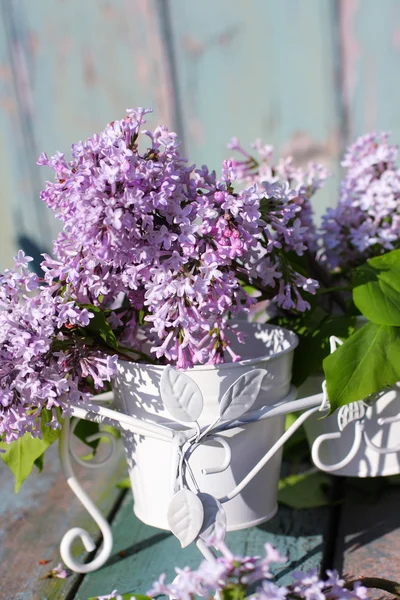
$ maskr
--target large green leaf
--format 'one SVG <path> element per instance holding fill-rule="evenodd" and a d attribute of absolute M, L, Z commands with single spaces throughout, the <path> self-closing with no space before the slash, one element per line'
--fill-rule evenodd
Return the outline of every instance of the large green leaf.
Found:
<path fill-rule="evenodd" d="M 395 384 L 400 378 L 400 327 L 393 327 L 378 325 L 374 323 L 368 323 L 346 340 L 344 344 L 324 360 L 323 365 L 327 382 L 328 397 L 333 410 L 347 403 L 363 399 L 387 386 Z"/>
<path fill-rule="evenodd" d="M 37 438 L 33 438 L 31 434 L 27 433 L 17 440 L 9 444 L 0 441 L 0 449 L 4 450 L 0 455 L 1 459 L 7 464 L 14 474 L 15 478 L 15 493 L 19 491 L 20 487 L 32 471 L 34 464 L 40 469 L 43 463 L 43 454 L 51 444 L 59 438 L 60 434 L 60 429 L 54 430 L 46 425 L 51 421 L 52 416 L 50 411 L 43 409 L 41 429 L 42 433 L 42 439 Z"/>
<path fill-rule="evenodd" d="M 355 287 L 353 290 L 353 296 L 354 302 L 360 311 L 371 321 L 381 325 L 400 326 L 400 250 L 396 250 L 385 255 L 371 259 L 364 265 L 357 270 L 356 274 Z"/>

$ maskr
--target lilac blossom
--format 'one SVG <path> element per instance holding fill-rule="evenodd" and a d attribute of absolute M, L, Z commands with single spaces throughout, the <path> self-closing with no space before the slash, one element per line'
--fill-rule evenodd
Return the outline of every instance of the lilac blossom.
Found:
<path fill-rule="evenodd" d="M 245 150 L 237 138 L 233 138 L 227 148 L 237 152 L 240 158 L 231 158 L 229 162 L 229 170 L 231 178 L 249 184 L 259 183 L 257 184 L 283 185 L 285 189 L 290 190 L 289 200 L 297 209 L 287 230 L 289 236 L 293 228 L 298 230 L 302 228 L 301 232 L 293 232 L 293 249 L 297 250 L 297 243 L 313 252 L 317 251 L 317 241 L 316 230 L 313 220 L 313 211 L 311 203 L 311 198 L 323 185 L 329 174 L 327 169 L 322 165 L 311 161 L 306 169 L 296 166 L 291 156 L 280 158 L 277 162 L 274 158 L 274 148 L 270 145 L 263 145 L 259 138 L 251 146 L 256 155 Z"/>
<path fill-rule="evenodd" d="M 71 574 L 70 573 L 62 564 L 63 563 L 59 563 L 57 566 L 50 570 L 46 576 L 45 577 L 49 579 L 55 578 L 64 579 L 69 578 L 67 577 Z"/>
<path fill-rule="evenodd" d="M 331 269 L 347 270 L 358 266 L 367 259 L 396 248 L 400 234 L 400 171 L 395 165 L 398 155 L 398 147 L 389 143 L 389 133 L 377 133 L 373 132 L 360 137 L 346 152 L 342 165 L 346 170 L 346 174 L 340 186 L 340 195 L 337 207 L 329 209 L 323 218 L 322 233 L 323 244 L 325 251 L 323 259 Z"/>
<path fill-rule="evenodd" d="M 322 174 L 301 173 L 288 163 L 278 165 L 270 177 L 253 178 L 244 189 L 235 190 L 233 185 L 239 169 L 238 163 L 225 162 L 221 180 L 205 166 L 197 169 L 180 156 L 178 136 L 162 125 L 151 131 L 143 129 L 147 109 L 128 110 L 126 118 L 110 123 L 100 134 L 74 145 L 69 163 L 59 151 L 49 159 L 44 153 L 38 162 L 55 170 L 55 178 L 40 195 L 64 225 L 54 244 L 54 256 L 43 255 L 44 282 L 28 270 L 30 260 L 21 250 L 15 258 L 15 266 L 0 276 L 0 436 L 10 443 L 27 432 L 40 436 L 43 408 L 51 412 L 50 427 L 58 428 L 57 409 L 68 415 L 68 403 L 85 402 L 91 393 L 102 390 L 116 372 L 118 355 L 131 356 L 187 369 L 196 364 L 215 364 L 241 358 L 229 348 L 229 332 L 241 336 L 231 319 L 253 307 L 256 301 L 244 288 L 249 284 L 258 290 L 260 300 L 273 300 L 283 308 L 305 312 L 309 307 L 303 293 L 315 293 L 317 282 L 299 273 L 287 257 L 290 252 L 301 256 L 308 248 L 309 225 L 302 215 L 302 206 L 320 185 Z M 90 322 L 100 311 L 116 338 L 112 349 L 93 340 Z M 260 156 L 269 152 L 259 146 Z"/>
<path fill-rule="evenodd" d="M 352 590 L 346 588 L 344 580 L 340 579 L 336 571 L 327 571 L 327 579 L 321 579 L 315 571 L 293 573 L 293 582 L 283 587 L 272 581 L 273 577 L 271 566 L 275 563 L 287 562 L 272 545 L 266 544 L 264 557 L 254 556 L 243 557 L 232 554 L 223 542 L 218 547 L 223 555 L 212 561 L 203 561 L 197 570 L 192 570 L 187 567 L 183 569 L 176 568 L 176 577 L 172 583 L 167 583 L 165 574 L 161 575 L 148 592 L 147 597 L 154 598 L 163 595 L 179 600 L 193 600 L 194 596 L 207 597 L 225 597 L 224 592 L 229 592 L 229 596 L 235 595 L 239 598 L 248 598 L 252 600 L 284 600 L 288 599 L 321 600 L 367 600 L 369 596 L 368 589 L 357 582 Z M 100 596 L 97 600 L 113 599 L 117 600 L 121 597 L 116 590 L 107 596 Z"/>
<path fill-rule="evenodd" d="M 100 389 L 116 372 L 116 357 L 107 357 L 90 347 L 76 332 L 85 327 L 94 315 L 87 310 L 60 296 L 53 296 L 48 286 L 40 287 L 38 277 L 25 267 L 31 259 L 19 251 L 14 269 L 0 276 L 0 437 L 9 444 L 29 431 L 34 436 L 41 436 L 42 409 L 47 409 L 53 415 L 47 426 L 57 429 L 61 427 L 58 421 L 56 409 L 62 409 L 67 415 L 69 401 L 82 402 L 88 398 L 93 390 L 85 380 L 90 374 L 95 388 Z M 27 295 L 36 289 L 36 294 Z"/>
<path fill-rule="evenodd" d="M 55 182 L 48 183 L 41 197 L 63 223 L 63 229 L 54 244 L 54 259 L 46 255 L 42 266 L 49 289 L 73 302 L 94 305 L 106 311 L 113 307 L 107 318 L 120 344 L 142 353 L 144 345 L 150 347 L 153 358 L 186 369 L 197 363 L 217 364 L 231 358 L 226 333 L 231 327 L 228 319 L 250 309 L 255 300 L 248 295 L 244 287 L 249 282 L 265 297 L 276 298 L 278 304 L 289 304 L 300 312 L 310 307 L 303 297 L 303 291 L 314 293 L 315 282 L 301 276 L 284 257 L 290 249 L 300 256 L 307 247 L 308 226 L 303 223 L 300 213 L 300 195 L 307 196 L 305 180 L 296 190 L 287 182 L 253 183 L 243 190 L 235 191 L 225 164 L 221 181 L 205 165 L 200 169 L 190 166 L 180 154 L 177 135 L 161 125 L 152 131 L 142 129 L 147 109 L 134 109 L 123 119 L 109 124 L 103 132 L 73 146 L 69 163 L 60 152 L 49 159 L 44 153 L 38 162 L 55 170 Z"/>

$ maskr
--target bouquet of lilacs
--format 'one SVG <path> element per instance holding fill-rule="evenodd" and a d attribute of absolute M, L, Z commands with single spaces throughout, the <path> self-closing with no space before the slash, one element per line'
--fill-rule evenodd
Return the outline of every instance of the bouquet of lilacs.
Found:
<path fill-rule="evenodd" d="M 266 319 L 268 313 L 274 317 L 273 322 L 289 327 L 299 335 L 300 343 L 296 351 L 293 372 L 293 382 L 299 386 L 310 374 L 325 371 L 329 399 L 332 408 L 364 398 L 400 380 L 400 169 L 396 166 L 398 147 L 389 143 L 389 133 L 370 133 L 359 138 L 347 151 L 342 162 L 346 173 L 340 185 L 337 207 L 327 209 L 320 228 L 314 226 L 309 198 L 325 177 L 325 171 L 319 165 L 311 165 L 307 172 L 295 167 L 291 158 L 283 159 L 276 163 L 273 158 L 273 148 L 258 141 L 253 145 L 255 155 L 248 153 L 235 138 L 229 146 L 241 156 L 231 161 L 231 169 L 238 180 L 250 185 L 262 182 L 285 182 L 290 187 L 299 187 L 301 209 L 299 218 L 310 236 L 306 243 L 307 248 L 297 261 L 299 273 L 318 281 L 318 288 L 309 310 L 301 314 L 293 307 L 283 304 L 279 306 L 273 301 L 261 302 L 250 310 L 260 318 Z M 332 334 L 347 341 L 330 356 L 329 339 Z"/>
<path fill-rule="evenodd" d="M 291 584 L 284 586 L 274 582 L 271 567 L 274 563 L 285 563 L 286 559 L 271 545 L 267 543 L 264 548 L 265 556 L 238 556 L 233 554 L 224 543 L 219 542 L 218 547 L 222 554 L 212 562 L 204 560 L 196 571 L 187 567 L 183 569 L 176 568 L 176 576 L 173 582 L 167 584 L 165 574 L 161 575 L 145 596 L 131 592 L 120 594 L 115 590 L 109 594 L 90 599 L 91 600 L 130 600 L 134 599 L 147 600 L 163 596 L 179 600 L 191 600 L 197 597 L 245 600 L 246 597 L 252 600 L 366 600 L 370 597 L 368 588 L 379 588 L 397 596 L 400 591 L 400 584 L 383 579 L 370 577 L 348 582 L 341 579 L 336 571 L 327 571 L 326 578 L 321 578 L 315 570 L 293 572 Z"/>
<path fill-rule="evenodd" d="M 327 175 L 321 166 L 305 172 L 283 163 L 281 177 L 273 173 L 237 188 L 238 166 L 234 161 L 224 161 L 220 179 L 204 165 L 198 170 L 180 155 L 178 137 L 163 126 L 151 131 L 143 129 L 147 109 L 128 110 L 126 118 L 110 123 L 102 133 L 72 146 L 72 156 L 68 162 L 60 152 L 49 158 L 43 153 L 38 163 L 54 170 L 55 178 L 40 195 L 64 225 L 54 244 L 53 256 L 44 255 L 40 277 L 29 271 L 30 258 L 19 252 L 14 267 L 0 276 L 0 432 L 2 457 L 17 474 L 17 487 L 30 472 L 34 462 L 41 468 L 45 449 L 56 439 L 71 404 L 86 403 L 93 393 L 106 390 L 116 372 L 118 359 L 176 365 L 177 369 L 241 359 L 231 348 L 226 333 L 242 338 L 233 318 L 248 313 L 255 303 L 265 301 L 298 314 L 309 309 L 319 282 L 299 268 L 299 259 L 306 253 L 315 253 L 314 231 L 310 216 L 310 199 Z"/>

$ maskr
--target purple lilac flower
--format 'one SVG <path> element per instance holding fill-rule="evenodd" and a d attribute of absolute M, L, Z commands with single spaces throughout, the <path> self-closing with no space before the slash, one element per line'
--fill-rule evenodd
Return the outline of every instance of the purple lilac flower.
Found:
<path fill-rule="evenodd" d="M 70 572 L 64 567 L 63 567 L 62 563 L 59 563 L 56 567 L 51 570 L 45 577 L 50 579 L 53 578 L 66 579 L 70 574 Z"/>
<path fill-rule="evenodd" d="M 289 201 L 296 206 L 296 211 L 287 230 L 293 241 L 287 245 L 296 250 L 305 247 L 314 253 L 317 249 L 317 241 L 316 230 L 313 220 L 313 211 L 311 203 L 311 198 L 324 184 L 325 179 L 329 176 L 328 170 L 321 164 L 310 162 L 306 169 L 295 166 L 292 157 L 280 158 L 277 163 L 274 158 L 274 148 L 270 145 L 263 145 L 259 138 L 250 147 L 256 152 L 256 156 L 248 152 L 242 147 L 237 138 L 233 138 L 227 147 L 237 152 L 242 158 L 230 158 L 229 165 L 231 178 L 242 182 L 274 185 L 279 184 L 290 191 Z"/>
<path fill-rule="evenodd" d="M 171 584 L 166 583 L 166 577 L 164 573 L 146 594 L 152 598 L 162 595 L 168 595 L 178 600 L 190 600 L 194 595 L 211 597 L 217 592 L 222 596 L 225 589 L 232 590 L 235 586 L 251 600 L 284 600 L 288 597 L 294 597 L 306 600 L 368 600 L 368 590 L 357 582 L 352 591 L 344 587 L 345 583 L 335 571 L 327 571 L 327 579 L 320 579 L 315 570 L 293 573 L 293 582 L 286 586 L 281 586 L 271 581 L 272 575 L 270 568 L 273 563 L 287 561 L 269 544 L 265 545 L 266 553 L 264 557 L 253 556 L 249 557 L 236 556 L 231 553 L 223 542 L 218 545 L 223 555 L 212 561 L 203 561 L 197 570 L 186 569 L 176 569 L 177 576 Z M 255 592 L 248 596 L 247 591 L 255 588 Z"/>
<path fill-rule="evenodd" d="M 91 387 L 84 381 L 90 374 L 96 387 L 100 388 L 116 373 L 116 357 L 104 357 L 103 353 L 97 353 L 77 336 L 73 332 L 86 325 L 94 315 L 85 308 L 80 308 L 72 301 L 66 301 L 60 296 L 53 296 L 49 287 L 39 287 L 39 278 L 25 267 L 31 259 L 19 251 L 14 269 L 0 276 L 0 435 L 8 444 L 29 431 L 33 436 L 41 436 L 42 409 L 47 409 L 53 414 L 48 426 L 55 429 L 60 427 L 55 409 L 60 408 L 67 414 L 69 401 L 81 402 L 90 397 Z M 37 290 L 35 295 L 26 295 L 33 290 Z"/>
<path fill-rule="evenodd" d="M 377 133 L 373 132 L 361 137 L 347 150 L 342 165 L 346 170 L 346 175 L 340 186 L 340 197 L 337 207 L 329 209 L 323 218 L 322 235 L 325 253 L 323 258 L 331 269 L 347 270 L 359 265 L 368 258 L 396 248 L 400 234 L 400 171 L 395 165 L 398 155 L 398 147 L 388 143 L 389 133 Z"/>
<path fill-rule="evenodd" d="M 103 132 L 72 147 L 72 159 L 68 163 L 60 152 L 50 158 L 43 154 L 38 163 L 55 169 L 56 181 L 48 184 L 40 196 L 63 222 L 63 229 L 54 245 L 54 259 L 46 256 L 42 266 L 49 289 L 73 302 L 93 304 L 104 309 L 113 308 L 108 320 L 121 344 L 140 351 L 146 343 L 156 358 L 186 369 L 197 363 L 220 363 L 229 356 L 226 332 L 230 327 L 228 318 L 248 310 L 255 300 L 245 292 L 244 285 L 249 282 L 270 298 L 276 297 L 278 304 L 291 304 L 298 310 L 306 310 L 309 304 L 301 298 L 303 291 L 313 292 L 316 283 L 305 279 L 292 268 L 283 263 L 283 256 L 289 249 L 300 255 L 306 250 L 307 227 L 300 218 L 300 196 L 308 194 L 305 188 L 292 189 L 288 182 L 260 185 L 255 183 L 235 193 L 226 167 L 221 181 L 204 166 L 197 170 L 181 157 L 177 135 L 161 125 L 153 131 L 141 130 L 148 109 L 129 110 L 126 118 L 109 124 Z"/>

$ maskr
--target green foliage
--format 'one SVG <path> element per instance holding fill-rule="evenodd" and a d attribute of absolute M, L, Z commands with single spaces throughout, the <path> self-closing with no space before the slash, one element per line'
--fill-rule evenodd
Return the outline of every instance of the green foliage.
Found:
<path fill-rule="evenodd" d="M 353 303 L 370 322 L 348 338 L 331 356 L 326 357 L 323 364 L 327 383 L 328 396 L 333 410 L 343 405 L 357 400 L 361 400 L 379 391 L 396 383 L 400 378 L 400 250 L 395 250 L 384 255 L 373 258 L 356 270 L 354 276 Z M 339 337 L 343 337 L 340 332 L 331 331 Z"/>
<path fill-rule="evenodd" d="M 1 459 L 7 464 L 12 471 L 15 477 L 15 493 L 19 491 L 20 487 L 32 471 L 34 464 L 41 470 L 43 466 L 43 455 L 47 448 L 59 438 L 60 434 L 60 429 L 54 430 L 46 425 L 51 421 L 52 416 L 51 411 L 44 409 L 42 413 L 41 432 L 42 430 L 42 439 L 32 437 L 30 433 L 27 433 L 23 436 L 10 444 L 4 442 L 0 442 L 0 448 L 6 452 L 0 453 Z M 59 422 L 61 420 L 58 414 Z"/>
<path fill-rule="evenodd" d="M 40 474 L 41 471 L 42 472 L 44 465 L 44 458 L 45 454 L 44 453 L 38 457 L 34 462 L 34 463 L 37 468 Z"/>
<path fill-rule="evenodd" d="M 371 259 L 364 265 L 357 270 L 353 295 L 354 302 L 363 315 L 373 322 L 380 325 L 395 326 L 400 326 L 400 250 L 396 250 L 385 255 Z"/>
<path fill-rule="evenodd" d="M 229 584 L 222 590 L 220 594 L 223 600 L 243 600 L 246 596 L 246 586 L 239 584 L 233 585 L 235 584 Z"/>
<path fill-rule="evenodd" d="M 88 446 L 92 448 L 95 454 L 95 452 L 100 441 L 100 438 L 92 441 L 88 441 L 89 437 L 100 432 L 99 424 L 94 422 L 83 419 L 80 419 L 76 425 L 74 430 L 74 434 L 84 443 Z"/>
<path fill-rule="evenodd" d="M 304 428 L 303 426 L 298 428 L 295 432 L 286 442 L 283 449 L 283 460 L 293 464 L 298 464 L 307 459 L 309 452 L 309 448 Z M 298 413 L 287 413 L 285 421 L 285 430 L 287 430 L 297 419 L 299 415 Z"/>
<path fill-rule="evenodd" d="M 118 350 L 118 341 L 111 327 L 106 318 L 106 312 L 100 308 L 90 304 L 81 305 L 82 308 L 85 308 L 89 311 L 94 314 L 94 317 L 90 319 L 90 323 L 83 329 L 96 340 L 115 350 Z"/>
<path fill-rule="evenodd" d="M 130 489 L 131 487 L 131 481 L 129 476 L 127 476 L 127 477 L 123 479 L 116 484 L 116 488 L 117 487 L 121 489 Z"/>
<path fill-rule="evenodd" d="M 329 337 L 333 335 L 346 338 L 354 331 L 356 320 L 354 316 L 332 316 L 320 307 L 316 307 L 313 311 L 294 317 L 284 317 L 275 319 L 271 322 L 292 330 L 299 336 L 299 344 L 295 351 L 292 373 L 292 383 L 298 387 L 311 375 L 322 371 L 324 358 L 328 356 L 330 352 Z"/>
<path fill-rule="evenodd" d="M 327 392 L 333 410 L 347 403 L 363 399 L 385 387 L 391 386 L 400 380 L 400 328 L 380 325 L 371 322 L 366 324 L 333 353 L 325 359 L 323 365 L 327 382 Z"/>
<path fill-rule="evenodd" d="M 328 492 L 331 485 L 331 479 L 329 475 L 320 471 L 311 471 L 307 473 L 289 475 L 279 481 L 278 494 L 278 502 L 294 509 L 304 509 L 321 507 L 329 504 Z"/>

